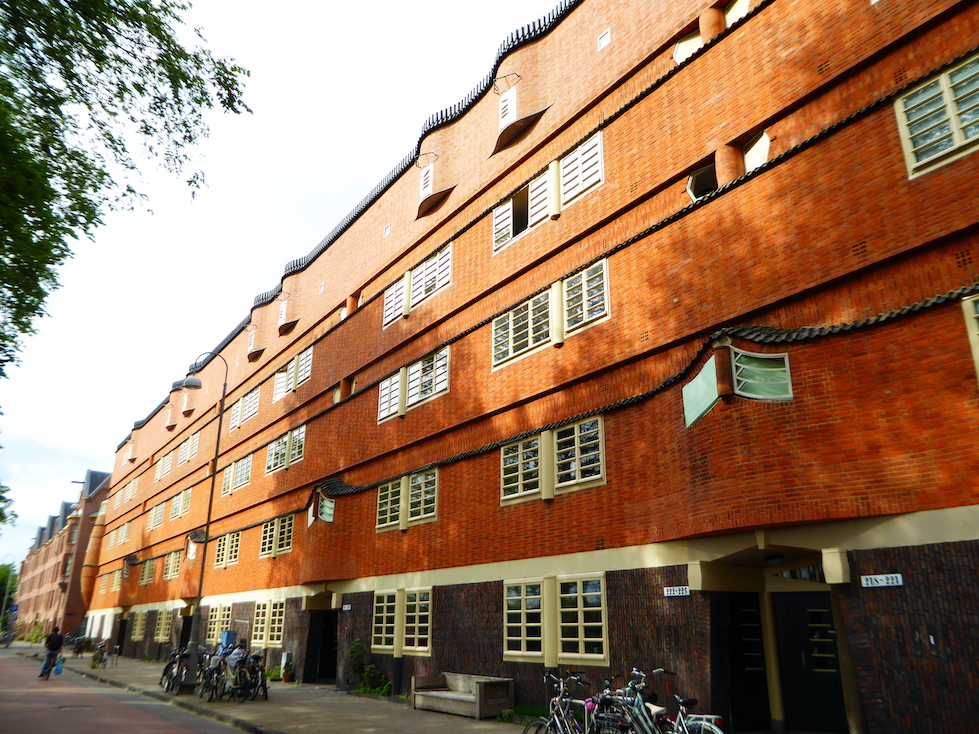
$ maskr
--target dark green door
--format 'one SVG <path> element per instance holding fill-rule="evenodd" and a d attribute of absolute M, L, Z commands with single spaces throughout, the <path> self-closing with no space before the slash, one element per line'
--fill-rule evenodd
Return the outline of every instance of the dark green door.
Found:
<path fill-rule="evenodd" d="M 843 733 L 847 731 L 834 619 L 829 591 L 774 594 L 774 603 L 786 725 L 789 731 Z"/>

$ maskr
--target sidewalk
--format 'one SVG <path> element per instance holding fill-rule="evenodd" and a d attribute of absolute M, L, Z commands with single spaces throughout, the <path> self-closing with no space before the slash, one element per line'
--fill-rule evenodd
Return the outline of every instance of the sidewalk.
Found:
<path fill-rule="evenodd" d="M 521 725 L 488 720 L 479 721 L 452 715 L 412 709 L 406 701 L 381 699 L 348 694 L 328 685 L 269 682 L 269 700 L 258 699 L 241 703 L 226 700 L 208 702 L 195 694 L 167 695 L 158 684 L 164 663 L 143 661 L 120 657 L 115 667 L 89 669 L 89 654 L 74 659 L 69 652 L 65 657 L 65 671 L 159 699 L 254 734 L 302 734 L 306 732 L 342 732 L 346 734 L 401 734 L 414 731 L 429 734 L 519 734 Z M 20 655 L 29 657 L 42 654 L 41 646 L 16 641 L 10 649 Z"/>

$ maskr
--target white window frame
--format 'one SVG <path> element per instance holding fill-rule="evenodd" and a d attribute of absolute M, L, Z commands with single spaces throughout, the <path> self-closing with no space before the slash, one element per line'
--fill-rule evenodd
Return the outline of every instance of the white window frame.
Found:
<path fill-rule="evenodd" d="M 501 131 L 510 125 L 518 121 L 517 111 L 516 84 L 499 95 L 499 130 Z"/>
<path fill-rule="evenodd" d="M 376 522 L 375 527 L 379 530 L 399 527 L 400 519 L 400 504 L 402 482 L 400 479 L 379 486 L 377 490 Z"/>
<path fill-rule="evenodd" d="M 122 569 L 117 569 L 112 572 L 112 578 L 111 591 L 118 591 L 121 589 L 122 577 Z"/>
<path fill-rule="evenodd" d="M 130 637 L 132 641 L 137 642 L 143 640 L 145 636 L 147 612 L 135 612 L 133 615 L 133 620 L 131 633 Z"/>
<path fill-rule="evenodd" d="M 154 481 L 159 481 L 169 473 L 172 467 L 173 451 L 170 451 L 161 457 L 156 466 L 154 478 Z"/>
<path fill-rule="evenodd" d="M 492 364 L 494 369 L 539 350 L 549 345 L 560 346 L 566 337 L 611 318 L 610 287 L 607 260 L 604 259 L 565 279 L 553 284 L 549 290 L 534 296 L 510 311 L 495 318 L 491 327 Z"/>
<path fill-rule="evenodd" d="M 407 314 L 406 303 L 406 294 L 410 287 L 410 282 L 407 274 L 401 278 L 385 290 L 382 321 L 385 327 Z"/>
<path fill-rule="evenodd" d="M 746 174 L 755 169 L 765 164 L 768 160 L 770 149 L 770 138 L 764 131 L 749 140 L 744 146 L 742 150 L 744 163 L 744 170 Z"/>
<path fill-rule="evenodd" d="M 129 481 L 125 488 L 125 495 L 123 498 L 124 501 L 128 501 L 132 499 L 136 496 L 138 489 L 138 482 L 139 478 L 138 476 Z M 118 507 L 118 501 L 115 506 Z"/>
<path fill-rule="evenodd" d="M 233 462 L 225 468 L 222 480 L 222 488 L 221 495 L 225 497 L 246 486 L 250 483 L 252 458 L 251 453 L 249 455 Z"/>
<path fill-rule="evenodd" d="M 130 537 L 131 525 L 131 521 L 127 521 L 118 527 L 116 538 L 116 546 L 127 543 Z"/>
<path fill-rule="evenodd" d="M 979 54 L 974 56 L 919 85 L 895 100 L 895 111 L 909 178 L 913 178 L 933 170 L 972 152 L 979 146 L 979 117 L 974 116 L 963 125 L 963 114 L 976 114 L 979 94 L 975 89 L 960 94 L 958 88 L 976 80 L 979 75 Z M 916 145 L 915 136 L 921 136 L 928 130 L 938 132 L 941 136 Z M 936 146 L 939 141 L 946 141 L 949 145 L 924 156 L 920 153 Z M 935 118 L 927 125 L 912 132 L 912 126 L 924 123 L 929 118 Z M 959 104 L 966 99 L 970 100 L 963 110 Z M 926 110 L 927 114 L 918 116 L 914 113 Z"/>
<path fill-rule="evenodd" d="M 313 350 L 312 346 L 301 352 L 275 373 L 274 382 L 273 402 L 277 402 L 290 392 L 294 392 L 303 384 L 311 378 Z"/>
<path fill-rule="evenodd" d="M 423 201 L 434 193 L 434 161 L 421 169 L 419 180 L 419 200 Z"/>
<path fill-rule="evenodd" d="M 406 409 L 410 409 L 440 396 L 449 390 L 449 346 L 425 357 L 407 368 Z"/>
<path fill-rule="evenodd" d="M 519 189 L 512 197 L 494 209 L 492 218 L 493 232 L 493 253 L 497 253 L 547 220 L 550 215 L 550 172 L 544 172 Z"/>
<path fill-rule="evenodd" d="M 171 504 L 170 521 L 184 516 L 189 513 L 190 507 L 192 488 L 188 488 L 175 495 L 171 500 Z"/>
<path fill-rule="evenodd" d="M 259 558 L 272 558 L 281 555 L 291 553 L 293 546 L 295 515 L 288 515 L 263 523 Z"/>
<path fill-rule="evenodd" d="M 283 643 L 286 602 L 282 600 L 273 600 L 256 603 L 253 621 L 252 646 L 258 648 L 281 647 Z"/>
<path fill-rule="evenodd" d="M 794 399 L 788 353 L 757 353 L 731 347 L 731 363 L 735 394 L 742 397 L 756 400 L 773 401 L 789 400 Z M 785 385 L 785 393 L 775 395 L 751 389 L 751 385 Z M 775 376 L 783 373 L 784 379 L 773 380 L 757 378 L 767 374 Z M 766 364 L 747 364 L 752 358 Z"/>
<path fill-rule="evenodd" d="M 379 423 L 389 418 L 399 415 L 400 411 L 399 407 L 402 392 L 401 387 L 401 377 L 400 373 L 396 373 L 380 381 L 378 389 L 378 421 Z"/>
<path fill-rule="evenodd" d="M 260 406 L 260 402 L 261 386 L 259 385 L 248 392 L 232 405 L 229 420 L 229 432 L 241 427 L 248 420 L 258 414 Z"/>
<path fill-rule="evenodd" d="M 142 565 L 139 582 L 140 585 L 148 585 L 153 583 L 155 579 L 155 558 L 151 558 L 143 561 Z"/>
<path fill-rule="evenodd" d="M 163 577 L 164 582 L 178 577 L 180 571 L 182 551 L 179 550 L 168 553 L 165 558 Z"/>
<path fill-rule="evenodd" d="M 544 584 L 542 578 L 505 581 L 503 587 L 504 598 L 503 641 L 504 660 L 519 661 L 539 661 L 544 659 Z"/>
<path fill-rule="evenodd" d="M 156 505 L 149 511 L 147 521 L 147 529 L 150 530 L 156 529 L 162 525 L 164 520 L 165 502 Z"/>
<path fill-rule="evenodd" d="M 267 448 L 266 475 L 276 472 L 300 461 L 304 458 L 304 453 L 306 426 L 304 425 L 290 431 L 272 442 Z"/>
<path fill-rule="evenodd" d="M 555 472 L 555 489 L 578 488 L 582 485 L 592 485 L 605 479 L 604 427 L 602 417 L 594 417 L 569 425 L 554 430 Z"/>
<path fill-rule="evenodd" d="M 192 458 L 196 456 L 198 450 L 200 431 L 197 431 L 179 445 L 177 466 L 184 464 Z"/>
<path fill-rule="evenodd" d="M 452 283 L 452 243 L 448 242 L 423 261 L 406 273 L 400 279 L 385 290 L 382 323 L 384 328 L 403 317 L 407 317 L 412 310 L 431 297 L 439 293 Z"/>
<path fill-rule="evenodd" d="M 239 555 L 240 545 L 240 531 L 235 531 L 218 537 L 215 542 L 215 556 L 214 567 L 219 568 L 223 568 L 237 564 Z"/>
<path fill-rule="evenodd" d="M 206 642 L 216 643 L 220 641 L 220 632 L 230 629 L 232 607 L 229 605 L 214 605 L 210 607 L 207 621 Z"/>
<path fill-rule="evenodd" d="M 602 133 L 599 131 L 583 142 L 560 161 L 560 198 L 562 210 L 604 182 L 604 171 Z"/>

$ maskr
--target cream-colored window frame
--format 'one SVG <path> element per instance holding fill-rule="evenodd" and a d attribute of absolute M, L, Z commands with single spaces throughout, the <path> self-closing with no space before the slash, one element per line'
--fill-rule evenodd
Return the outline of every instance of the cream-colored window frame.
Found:
<path fill-rule="evenodd" d="M 142 565 L 139 582 L 140 585 L 147 585 L 152 584 L 155 579 L 155 558 L 151 558 L 144 561 Z"/>
<path fill-rule="evenodd" d="M 979 295 L 964 298 L 961 302 L 970 348 L 977 374 L 979 376 Z"/>
<path fill-rule="evenodd" d="M 501 466 L 501 502 L 511 502 L 539 496 L 541 489 L 541 442 L 539 435 L 503 446 L 500 453 Z"/>
<path fill-rule="evenodd" d="M 157 614 L 154 636 L 154 641 L 161 642 L 165 642 L 169 640 L 172 629 L 173 615 L 172 611 L 168 610 L 159 610 Z"/>
<path fill-rule="evenodd" d="M 398 590 L 381 590 L 375 592 L 373 600 L 371 639 L 371 651 L 376 652 L 395 652 L 395 642 L 399 639 L 399 630 L 397 609 L 398 603 Z"/>
<path fill-rule="evenodd" d="M 957 101 L 955 86 L 979 78 L 979 55 L 975 55 L 945 72 L 922 83 L 895 100 L 894 107 L 909 179 L 925 174 L 973 152 L 979 147 L 979 118 L 974 118 L 963 126 L 961 118 L 964 113 L 975 113 L 979 100 L 979 92 L 974 91 L 963 93 Z M 944 112 L 944 118 L 937 127 L 948 125 L 948 132 L 942 137 L 950 140 L 951 146 L 919 161 L 916 156 L 910 128 L 911 124 L 928 118 L 940 110 Z M 927 115 L 912 121 L 908 114 L 910 110 L 932 100 L 941 104 Z M 930 88 L 930 95 L 907 109 L 906 101 Z M 960 100 L 970 100 L 963 110 L 957 106 Z M 963 72 L 969 75 L 957 80 L 952 78 Z M 975 129 L 971 137 L 966 137 L 966 129 Z M 924 148 L 930 147 L 936 141 L 930 141 Z"/>
<path fill-rule="evenodd" d="M 135 642 L 141 641 L 145 638 L 146 620 L 147 612 L 137 612 L 133 614 L 133 619 L 131 635 L 131 640 Z"/>
<path fill-rule="evenodd" d="M 404 630 L 402 646 L 402 652 L 406 655 L 419 655 L 424 656 L 431 655 L 432 649 L 432 587 L 416 589 L 405 589 L 404 618 Z"/>
<path fill-rule="evenodd" d="M 503 657 L 505 661 L 543 663 L 546 668 L 561 665 L 609 666 L 608 621 L 605 577 L 603 573 L 586 573 L 507 580 L 503 584 L 503 637 Z M 583 647 L 588 642 L 599 647 L 601 652 L 568 652 L 564 648 L 572 643 Z M 539 608 L 527 604 L 527 588 L 539 586 Z M 600 590 L 596 593 L 583 593 L 583 583 L 598 581 Z M 561 606 L 569 600 L 577 600 L 575 606 Z M 593 631 L 598 627 L 599 635 L 586 634 L 586 630 Z M 512 589 L 520 589 L 520 595 L 512 595 Z M 570 585 L 576 586 L 574 594 L 569 591 Z M 598 606 L 591 606 L 597 596 Z M 537 646 L 538 639 L 540 650 L 532 649 Z"/>
<path fill-rule="evenodd" d="M 259 558 L 271 558 L 290 553 L 293 548 L 293 540 L 295 519 L 295 515 L 287 515 L 265 523 L 262 528 L 262 535 Z"/>

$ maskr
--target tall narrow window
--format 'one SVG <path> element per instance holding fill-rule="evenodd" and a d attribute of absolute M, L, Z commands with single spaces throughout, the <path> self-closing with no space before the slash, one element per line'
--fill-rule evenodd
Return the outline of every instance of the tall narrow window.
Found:
<path fill-rule="evenodd" d="M 379 383 L 378 404 L 378 421 L 393 415 L 397 415 L 399 409 L 400 387 L 400 374 L 397 373 Z"/>
<path fill-rule="evenodd" d="M 539 493 L 540 488 L 540 437 L 535 437 L 505 446 L 501 451 L 502 496 L 505 499 Z"/>
<path fill-rule="evenodd" d="M 398 526 L 400 517 L 400 503 L 401 481 L 397 480 L 378 487 L 378 495 L 376 519 L 376 525 L 378 529 L 387 527 Z"/>
<path fill-rule="evenodd" d="M 431 589 L 405 591 L 404 639 L 403 648 L 405 652 L 420 653 L 428 653 L 430 645 L 431 605 Z"/>
<path fill-rule="evenodd" d="M 260 548 L 260 557 L 272 557 L 291 552 L 293 539 L 294 515 L 288 515 L 263 524 L 263 529 Z"/>
<path fill-rule="evenodd" d="M 377 592 L 374 596 L 374 610 L 372 628 L 372 650 L 388 650 L 394 648 L 395 636 L 396 604 L 396 592 Z"/>
<path fill-rule="evenodd" d="M 541 659 L 543 655 L 543 630 L 542 587 L 540 582 L 510 583 L 504 586 L 504 650 L 507 658 Z"/>
<path fill-rule="evenodd" d="M 561 160 L 560 165 L 561 197 L 562 206 L 569 204 L 593 188 L 602 183 L 604 176 L 602 142 L 601 133 L 596 133 Z"/>
<path fill-rule="evenodd" d="M 607 292 L 606 261 L 604 260 L 564 280 L 565 306 L 565 328 L 568 333 L 601 318 L 607 314 Z"/>

